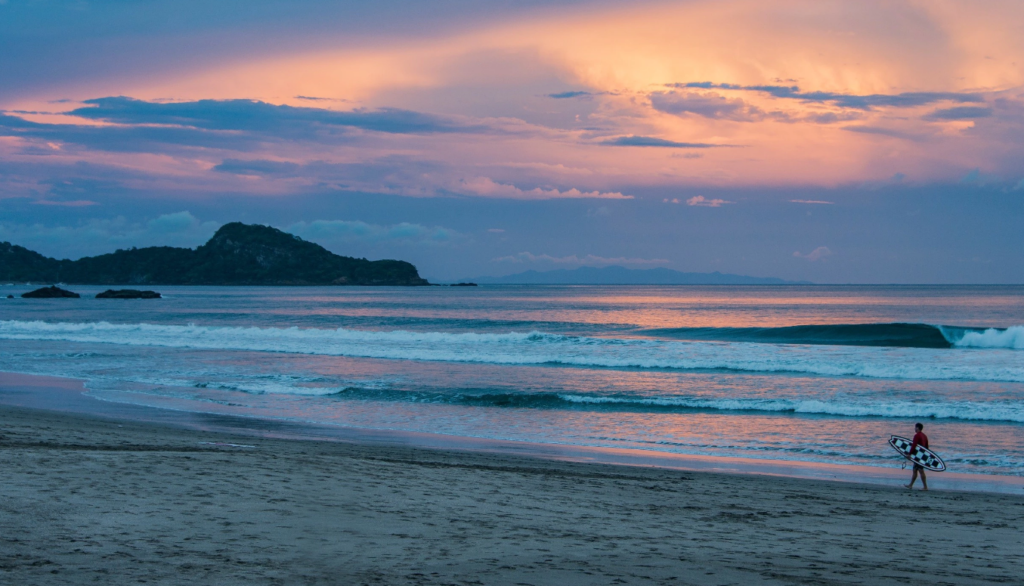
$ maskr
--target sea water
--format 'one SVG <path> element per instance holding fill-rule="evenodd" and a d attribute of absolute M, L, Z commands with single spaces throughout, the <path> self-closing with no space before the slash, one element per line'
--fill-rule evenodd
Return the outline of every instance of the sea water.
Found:
<path fill-rule="evenodd" d="M 351 427 L 549 444 L 639 449 L 680 454 L 893 467 L 899 458 L 886 442 L 890 434 L 912 435 L 914 422 L 923 422 L 932 444 L 953 472 L 1024 476 L 1024 287 L 628 286 L 483 286 L 469 287 L 368 288 L 162 287 L 160 300 L 96 300 L 100 287 L 73 287 L 83 298 L 50 300 L 0 299 L 0 370 L 84 378 L 90 396 L 101 400 L 171 409 Z M 18 295 L 29 287 L 5 286 L 0 292 Z"/>

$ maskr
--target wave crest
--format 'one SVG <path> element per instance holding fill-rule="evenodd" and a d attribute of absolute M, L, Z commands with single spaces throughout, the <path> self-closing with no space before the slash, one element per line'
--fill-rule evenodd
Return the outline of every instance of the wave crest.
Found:
<path fill-rule="evenodd" d="M 221 326 L 88 323 L 50 323 L 38 321 L 0 321 L 0 339 L 42 340 L 197 349 L 272 352 L 387 359 L 485 363 L 503 365 L 561 365 L 594 368 L 639 368 L 693 370 L 724 370 L 760 373 L 795 373 L 901 379 L 1024 382 L 1024 364 L 1019 356 L 1006 356 L 1001 353 L 954 352 L 914 348 L 863 348 L 848 346 L 805 346 L 734 342 L 699 342 L 566 336 L 540 332 L 518 333 L 464 333 L 322 329 L 235 327 Z M 956 344 L 978 343 L 966 333 Z M 985 334 L 984 340 L 1003 340 L 995 334 Z"/>
<path fill-rule="evenodd" d="M 914 323 L 869 323 L 865 324 L 835 324 L 776 327 L 717 328 L 713 327 L 656 329 L 645 331 L 651 335 L 677 339 L 697 341 L 730 341 L 783 344 L 863 346 L 876 347 L 945 348 L 993 348 L 1024 349 L 1024 326 L 988 329 Z"/>
<path fill-rule="evenodd" d="M 614 396 L 594 394 L 539 392 L 528 393 L 495 391 L 480 393 L 375 389 L 358 386 L 350 386 L 333 394 L 337 397 L 345 399 L 427 403 L 439 403 L 483 407 L 534 409 L 555 409 L 638 412 L 732 411 L 781 413 L 851 417 L 879 417 L 941 419 L 1024 423 L 1024 405 L 1004 402 L 981 403 L 968 401 L 935 403 L 904 401 L 875 401 L 853 402 L 842 400 L 735 398 L 709 398 L 676 395 L 652 397 L 621 395 Z"/>

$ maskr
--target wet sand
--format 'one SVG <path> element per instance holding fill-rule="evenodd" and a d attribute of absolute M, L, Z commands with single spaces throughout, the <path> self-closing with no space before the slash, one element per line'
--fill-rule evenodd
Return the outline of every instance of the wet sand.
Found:
<path fill-rule="evenodd" d="M 332 442 L 266 439 L 0 405 L 0 584 L 510 584 L 963 584 L 1018 583 L 1024 572 L 1024 496 L 945 491 L 926 493 L 874 486 L 755 475 L 732 475 L 553 461 L 496 454 Z"/>

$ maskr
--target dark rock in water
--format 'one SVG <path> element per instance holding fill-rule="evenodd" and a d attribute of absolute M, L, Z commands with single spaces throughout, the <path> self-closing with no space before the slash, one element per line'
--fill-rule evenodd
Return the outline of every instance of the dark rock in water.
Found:
<path fill-rule="evenodd" d="M 51 286 L 38 289 L 21 295 L 22 298 L 80 298 L 79 294 L 55 286 Z"/>
<path fill-rule="evenodd" d="M 8 299 L 12 299 L 15 297 L 11 294 L 8 294 L 7 297 Z"/>
<path fill-rule="evenodd" d="M 148 290 L 123 289 L 121 290 L 107 290 L 96 295 L 96 299 L 154 299 L 161 298 L 161 294 L 157 292 Z"/>
<path fill-rule="evenodd" d="M 471 282 L 462 282 L 458 283 L 452 284 L 449 286 L 456 287 L 475 287 L 479 286 L 475 283 Z"/>

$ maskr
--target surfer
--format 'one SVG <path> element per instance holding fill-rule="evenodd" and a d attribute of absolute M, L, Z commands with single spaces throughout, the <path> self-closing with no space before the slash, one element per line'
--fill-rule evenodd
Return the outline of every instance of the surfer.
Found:
<path fill-rule="evenodd" d="M 925 448 L 929 448 L 928 438 L 923 432 L 923 423 L 915 423 L 915 434 L 912 440 L 912 444 L 908 453 L 912 456 L 919 445 Z M 911 483 L 905 486 L 911 490 L 920 473 L 923 490 L 928 491 L 925 468 L 915 462 L 913 466 L 913 471 Z"/>

